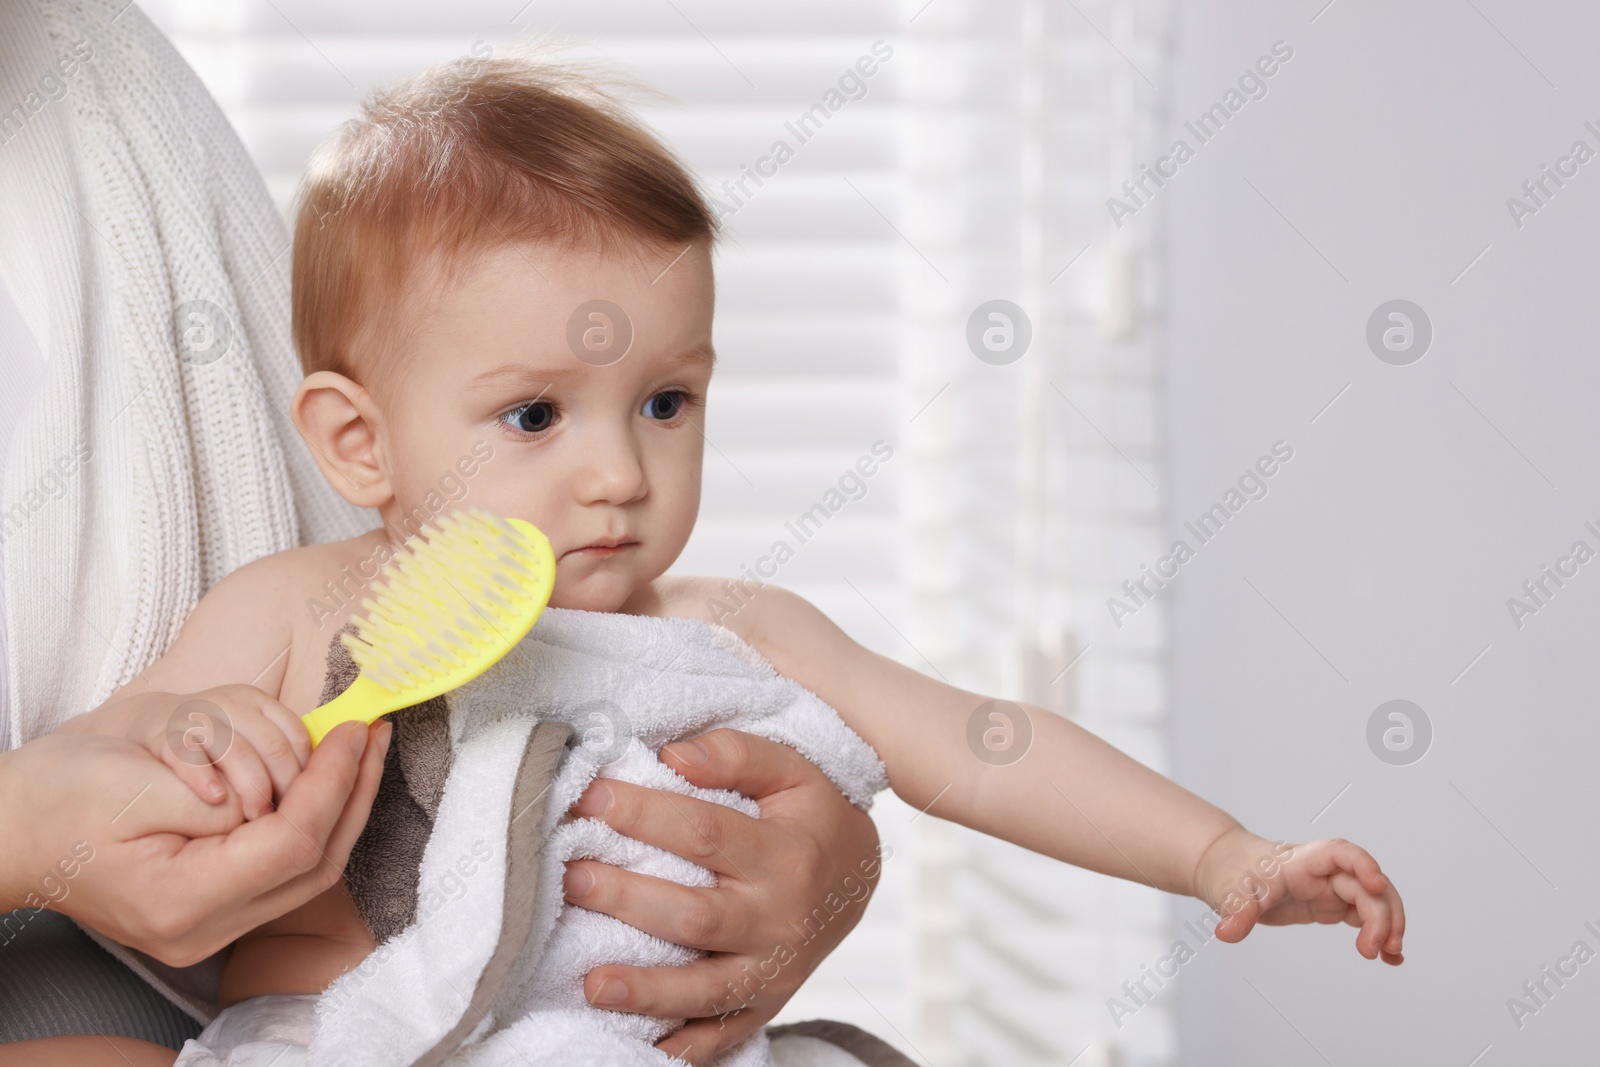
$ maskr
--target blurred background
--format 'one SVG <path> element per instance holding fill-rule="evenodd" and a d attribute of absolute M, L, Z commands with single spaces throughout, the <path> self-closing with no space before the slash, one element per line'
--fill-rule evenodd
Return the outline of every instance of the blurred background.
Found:
<path fill-rule="evenodd" d="M 1600 554 L 1600 499 L 1591 426 L 1600 391 L 1589 269 L 1600 223 L 1600 79 L 1588 54 L 1600 13 L 1573 0 L 1264 1 L 656 0 L 148 0 L 143 4 L 217 95 L 286 212 L 309 153 L 374 86 L 529 33 L 555 33 L 666 94 L 642 113 L 701 178 L 725 217 L 705 508 L 680 571 L 736 576 L 881 440 L 894 455 L 774 579 L 813 600 L 864 644 L 960 686 L 1068 715 L 1276 839 L 1348 836 L 1376 853 L 1405 895 L 1411 918 L 1403 969 L 1361 960 L 1349 928 L 1261 930 L 1237 947 L 1208 941 L 1205 906 L 1066 867 L 980 837 L 884 797 L 874 812 L 892 855 L 866 919 L 780 1018 L 841 1017 L 873 1031 L 928 1067 L 986 1064 L 1118 1067 L 1436 1063 L 1462 1067 L 1590 1062 L 1600 971 L 1576 945 L 1600 953 L 1600 863 L 1591 847 L 1599 585 L 1574 543 Z M 1052 795 L 1039 798 L 1039 819 L 1072 818 Z M 1163 565 L 1180 539 L 1193 555 Z"/>

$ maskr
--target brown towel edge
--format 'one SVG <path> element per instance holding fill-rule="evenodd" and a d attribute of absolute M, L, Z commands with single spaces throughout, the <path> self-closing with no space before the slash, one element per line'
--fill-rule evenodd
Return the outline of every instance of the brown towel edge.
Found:
<path fill-rule="evenodd" d="M 507 828 L 506 879 L 500 934 L 468 1004 L 455 1026 L 436 1045 L 415 1061 L 415 1067 L 437 1067 L 457 1051 L 488 1012 L 532 931 L 543 850 L 543 826 L 549 788 L 566 749 L 572 729 L 565 723 L 540 722 L 531 731 L 517 774 Z"/>
<path fill-rule="evenodd" d="M 788 1036 L 813 1038 L 832 1044 L 861 1061 L 867 1067 L 917 1067 L 915 1062 L 878 1037 L 854 1025 L 833 1020 L 819 1019 L 771 1027 L 766 1030 L 769 1041 Z"/>

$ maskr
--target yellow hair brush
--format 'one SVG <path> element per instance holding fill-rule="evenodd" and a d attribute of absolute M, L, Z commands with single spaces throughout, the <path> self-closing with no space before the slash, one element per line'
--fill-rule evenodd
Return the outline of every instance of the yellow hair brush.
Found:
<path fill-rule="evenodd" d="M 503 519 L 478 507 L 445 515 L 422 529 L 426 540 L 399 548 L 362 607 L 366 614 L 355 620 L 358 633 L 339 635 L 361 673 L 338 697 L 302 717 L 315 746 L 335 727 L 345 721 L 373 722 L 385 714 L 412 706 L 455 689 L 485 672 L 522 640 L 547 605 L 555 582 L 555 558 L 546 536 L 531 524 L 517 519 Z"/>

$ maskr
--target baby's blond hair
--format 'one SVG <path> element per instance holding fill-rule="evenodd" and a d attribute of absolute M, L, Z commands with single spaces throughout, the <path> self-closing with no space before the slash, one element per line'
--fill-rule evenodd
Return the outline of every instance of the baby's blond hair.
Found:
<path fill-rule="evenodd" d="M 617 91 L 591 67 L 548 60 L 548 47 L 526 46 L 488 58 L 466 58 L 437 66 L 365 100 L 362 117 L 348 121 L 314 156 L 299 196 L 293 248 L 293 333 L 304 371 L 332 370 L 360 380 L 378 367 L 357 367 L 353 350 L 399 351 L 408 285 L 423 265 L 439 264 L 449 271 L 478 252 L 523 241 L 595 246 L 647 243 L 673 247 L 716 238 L 717 222 L 688 170 L 620 104 Z"/>

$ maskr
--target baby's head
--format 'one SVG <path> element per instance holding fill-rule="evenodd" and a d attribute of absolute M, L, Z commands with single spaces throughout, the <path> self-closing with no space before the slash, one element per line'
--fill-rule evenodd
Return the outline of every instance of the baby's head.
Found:
<path fill-rule="evenodd" d="M 436 68 L 366 102 L 364 117 L 347 124 L 314 158 L 300 197 L 293 253 L 293 331 L 306 375 L 291 411 L 326 477 L 351 503 L 378 509 L 391 536 L 404 536 L 441 511 L 470 504 L 533 522 L 549 536 L 559 561 L 553 605 L 610 611 L 671 566 L 688 539 L 699 507 L 704 401 L 712 369 L 714 217 L 682 164 L 613 102 L 564 69 L 497 57 Z"/>

